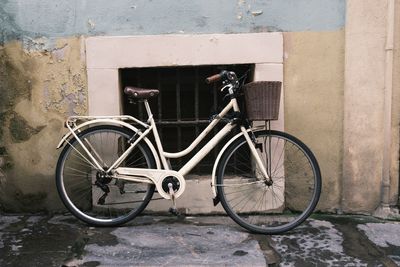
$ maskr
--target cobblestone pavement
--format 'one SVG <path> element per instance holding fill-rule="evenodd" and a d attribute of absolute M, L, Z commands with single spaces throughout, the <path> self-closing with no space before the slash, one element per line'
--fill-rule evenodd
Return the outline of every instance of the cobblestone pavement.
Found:
<path fill-rule="evenodd" d="M 44 215 L 4 215 L 0 215 L 0 266 L 400 266 L 400 222 L 379 220 L 371 217 L 353 216 L 315 215 L 305 223 L 287 234 L 271 236 L 250 234 L 231 221 L 228 217 L 220 216 L 181 217 L 167 216 L 140 216 L 130 223 L 118 228 L 97 228 L 88 226 L 69 215 L 48 216 Z"/>

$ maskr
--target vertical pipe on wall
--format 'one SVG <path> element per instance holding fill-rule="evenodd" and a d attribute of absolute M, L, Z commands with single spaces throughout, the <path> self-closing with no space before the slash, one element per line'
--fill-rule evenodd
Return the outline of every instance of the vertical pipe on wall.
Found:
<path fill-rule="evenodd" d="M 391 146 L 392 142 L 391 137 L 392 107 L 393 83 L 393 60 L 394 38 L 395 10 L 395 0 L 388 0 L 387 11 L 386 41 L 385 50 L 386 55 L 385 62 L 385 75 L 384 104 L 384 142 L 383 157 L 382 180 L 382 189 L 381 208 L 389 208 L 390 202 L 390 189 L 391 179 L 390 175 L 391 159 Z"/>

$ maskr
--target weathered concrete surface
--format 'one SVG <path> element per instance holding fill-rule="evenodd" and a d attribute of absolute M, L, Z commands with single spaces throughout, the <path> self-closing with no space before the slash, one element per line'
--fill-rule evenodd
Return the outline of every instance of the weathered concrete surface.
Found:
<path fill-rule="evenodd" d="M 344 30 L 335 32 L 312 32 L 284 33 L 284 40 L 285 53 L 284 68 L 285 118 L 285 130 L 302 140 L 314 153 L 320 165 L 323 182 L 321 199 L 318 208 L 333 211 L 339 207 L 342 156 L 343 136 L 343 108 L 344 36 Z"/>
<path fill-rule="evenodd" d="M 24 210 L 53 209 L 59 206 L 58 198 L 54 189 L 54 170 L 58 154 L 55 148 L 64 131 L 63 122 L 68 115 L 85 114 L 87 107 L 87 87 L 85 67 L 80 38 L 59 39 L 52 50 L 28 50 L 23 48 L 21 42 L 12 42 L 0 47 L 0 147 L 0 152 L 2 175 L 0 182 L 0 202 L 3 209 L 18 211 Z"/>
<path fill-rule="evenodd" d="M 263 254 L 257 241 L 253 239 L 249 239 L 249 234 L 232 231 L 232 229 L 222 226 L 213 226 L 215 227 L 189 225 L 171 226 L 160 224 L 162 225 L 153 225 L 149 233 L 149 226 L 141 226 L 126 228 L 120 228 L 113 231 L 110 234 L 115 236 L 118 242 L 118 245 L 103 246 L 96 244 L 87 244 L 85 247 L 85 254 L 82 259 L 82 262 L 99 262 L 105 265 L 116 265 L 120 266 L 139 265 L 169 266 L 174 265 L 219 265 L 242 266 L 250 264 L 256 266 L 262 266 L 266 264 Z"/>
<path fill-rule="evenodd" d="M 10 216 L 2 215 L 0 219 L 0 266 L 7 266 L 166 266 L 304 266 L 400 266 L 400 239 L 398 235 L 400 228 L 400 222 L 381 221 L 368 217 L 342 216 L 316 216 L 294 230 L 284 235 L 269 236 L 248 234 L 226 217 L 193 217 L 179 218 L 168 216 L 141 216 L 125 226 L 117 228 L 95 228 L 86 226 L 70 216 L 57 215 L 53 217 L 45 216 Z"/>

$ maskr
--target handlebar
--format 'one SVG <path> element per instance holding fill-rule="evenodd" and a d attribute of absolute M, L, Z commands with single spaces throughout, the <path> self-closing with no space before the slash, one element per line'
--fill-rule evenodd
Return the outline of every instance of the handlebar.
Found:
<path fill-rule="evenodd" d="M 221 80 L 222 78 L 223 77 L 219 74 L 214 74 L 216 75 L 213 75 L 209 77 L 208 76 L 205 80 L 205 82 L 208 84 L 210 84 Z"/>
<path fill-rule="evenodd" d="M 247 71 L 242 77 L 238 79 L 236 74 L 232 71 L 223 70 L 218 74 L 216 74 L 206 78 L 205 81 L 208 84 L 216 82 L 222 80 L 222 84 L 223 86 L 221 90 L 222 91 L 229 89 L 229 93 L 232 97 L 235 93 L 240 87 L 240 79 L 244 82 L 247 76 L 247 75 L 250 70 Z"/>
<path fill-rule="evenodd" d="M 229 71 L 224 70 L 222 71 L 218 74 L 216 74 L 206 78 L 205 82 L 208 84 L 212 83 L 217 82 L 223 79 L 226 79 L 228 72 Z"/>

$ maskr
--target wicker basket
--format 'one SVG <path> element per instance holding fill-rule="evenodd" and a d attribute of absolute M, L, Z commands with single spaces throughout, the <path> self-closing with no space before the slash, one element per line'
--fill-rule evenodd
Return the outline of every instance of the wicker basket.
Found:
<path fill-rule="evenodd" d="M 277 120 L 279 113 L 280 98 L 281 92 L 281 81 L 259 81 L 249 83 L 243 86 L 245 97 L 247 116 L 249 120 Z"/>

